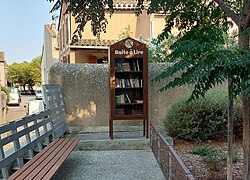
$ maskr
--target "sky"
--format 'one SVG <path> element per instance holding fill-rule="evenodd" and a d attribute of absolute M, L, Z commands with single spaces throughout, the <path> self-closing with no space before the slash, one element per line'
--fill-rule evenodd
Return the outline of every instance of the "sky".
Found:
<path fill-rule="evenodd" d="M 4 51 L 8 66 L 15 62 L 19 63 L 25 61 L 29 62 L 36 57 L 41 55 L 42 53 L 43 40 L 44 24 L 52 24 L 52 14 L 49 12 L 53 5 L 53 4 L 45 0 L 0 0 L 0 51 Z M 57 11 L 57 15 L 59 14 Z"/>

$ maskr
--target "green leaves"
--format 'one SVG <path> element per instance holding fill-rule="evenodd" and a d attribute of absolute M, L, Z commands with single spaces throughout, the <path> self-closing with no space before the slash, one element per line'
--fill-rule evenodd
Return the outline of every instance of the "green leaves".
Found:
<path fill-rule="evenodd" d="M 172 136 L 177 136 L 178 138 L 193 141 L 204 141 L 214 139 L 220 140 L 225 138 L 227 134 L 227 126 L 228 98 L 227 91 L 228 90 L 224 89 L 219 91 L 211 91 L 207 93 L 205 97 L 194 101 L 187 102 L 188 97 L 182 97 L 175 102 L 168 111 L 163 122 L 168 133 Z M 235 102 L 234 115 L 234 132 L 236 137 L 242 137 L 242 110 L 240 102 Z"/>
<path fill-rule="evenodd" d="M 78 24 L 76 30 L 74 31 L 73 42 L 78 40 L 78 39 L 82 37 L 82 33 L 84 30 L 85 25 L 89 22 L 91 23 L 91 30 L 94 36 L 100 37 L 101 33 L 105 33 L 108 22 L 106 16 L 105 17 L 106 12 L 109 12 L 111 17 L 114 11 L 113 8 L 113 0 L 104 0 L 100 1 L 92 0 L 56 0 L 57 1 L 56 2 L 51 11 L 52 12 L 60 8 L 63 2 L 67 3 L 68 7 L 66 13 L 72 13 L 72 14 L 75 18 L 76 23 Z M 55 0 L 48 0 L 53 3 Z"/>
<path fill-rule="evenodd" d="M 148 12 L 151 13 L 162 12 L 166 14 L 166 24 L 162 34 L 158 36 L 160 41 L 161 41 L 167 38 L 171 33 L 173 27 L 177 28 L 180 33 L 184 34 L 196 26 L 201 26 L 205 24 L 212 24 L 217 26 L 225 30 L 227 29 L 227 17 L 225 13 L 220 9 L 214 1 L 210 1 L 210 2 L 202 0 L 189 1 L 175 0 L 160 0 L 156 2 L 155 1 L 151 2 Z"/>
<path fill-rule="evenodd" d="M 8 82 L 12 84 L 18 83 L 19 84 L 22 86 L 28 85 L 31 87 L 38 83 L 38 86 L 41 82 L 41 56 L 34 58 L 31 63 L 24 62 L 22 63 L 14 63 L 8 67 Z"/>
<path fill-rule="evenodd" d="M 163 79 L 169 78 L 174 75 L 174 79 L 160 89 L 160 91 L 164 91 L 170 88 L 174 88 L 178 86 L 187 85 L 193 85 L 194 89 L 189 100 L 193 100 L 204 96 L 207 91 L 215 86 L 224 82 L 230 77 L 233 83 L 233 92 L 236 97 L 242 90 L 250 91 L 250 82 L 247 77 L 245 81 L 244 78 L 247 71 L 246 64 L 250 59 L 246 52 L 240 51 L 230 44 L 226 44 L 229 42 L 218 27 L 214 25 L 195 26 L 187 33 L 176 41 L 171 47 L 173 52 L 169 56 L 170 59 L 175 62 L 172 66 L 166 69 L 156 77 L 155 76 L 154 81 L 159 81 Z"/>

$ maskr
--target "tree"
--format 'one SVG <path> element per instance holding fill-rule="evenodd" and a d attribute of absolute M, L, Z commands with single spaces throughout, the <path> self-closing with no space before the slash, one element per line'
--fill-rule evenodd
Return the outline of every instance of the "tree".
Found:
<path fill-rule="evenodd" d="M 161 41 L 169 37 L 172 27 L 177 27 L 182 35 L 188 32 L 194 27 L 203 27 L 201 25 L 212 24 L 222 28 L 225 32 L 228 17 L 232 19 L 239 27 L 239 33 L 238 44 L 240 48 L 249 51 L 249 34 L 247 31 L 250 25 L 250 0 L 240 1 L 242 0 L 213 0 L 215 1 L 197 0 L 192 1 L 190 0 L 185 1 L 177 0 L 151 0 L 148 10 L 149 13 L 160 12 L 167 14 L 166 19 L 166 24 L 162 34 L 158 37 Z M 102 1 L 82 0 L 57 0 L 55 5 L 52 10 L 59 8 L 62 2 L 70 3 L 69 4 L 67 12 L 72 13 L 79 24 L 75 32 L 74 39 L 77 39 L 78 35 L 81 39 L 81 34 L 87 22 L 90 21 L 92 26 L 92 31 L 94 35 L 100 36 L 102 32 L 106 33 L 107 20 L 105 17 L 105 11 L 108 10 L 111 14 L 114 12 L 113 7 L 113 0 Z M 244 160 L 243 179 L 250 179 L 250 104 L 250 98 L 247 94 L 249 87 L 249 68 L 247 68 L 248 63 L 244 61 L 242 64 L 242 70 L 236 81 L 240 80 L 242 94 L 243 110 L 243 140 Z M 135 13 L 139 15 L 144 7 L 143 4 L 144 0 L 138 0 Z M 218 81 L 222 81 L 226 79 L 221 79 L 219 72 L 215 72 L 219 77 Z M 51 2 L 55 0 L 48 0 Z"/>
<path fill-rule="evenodd" d="M 34 89 L 32 88 L 35 84 L 36 85 L 40 86 L 41 84 L 41 56 L 39 56 L 35 58 L 31 61 L 30 65 L 31 77 L 32 77 L 28 83 L 30 86 L 32 90 Z"/>
<path fill-rule="evenodd" d="M 40 85 L 41 83 L 41 56 L 38 57 L 34 58 L 31 62 L 31 63 L 26 62 L 20 63 L 14 63 L 8 67 L 8 82 L 13 86 L 18 85 L 22 86 L 25 91 L 26 84 L 30 90 L 33 90 L 33 86 L 36 85 Z"/>
<path fill-rule="evenodd" d="M 243 84 L 240 81 L 241 73 L 244 68 L 242 65 L 248 62 L 249 54 L 245 51 L 241 51 L 227 40 L 227 36 L 223 36 L 223 31 L 214 25 L 193 27 L 190 31 L 180 38 L 171 46 L 172 52 L 168 57 L 175 62 L 172 66 L 168 68 L 156 77 L 154 81 L 159 81 L 166 78 L 171 78 L 174 74 L 176 78 L 161 88 L 161 92 L 171 88 L 173 88 L 187 84 L 191 84 L 194 88 L 190 98 L 192 100 L 204 96 L 207 91 L 228 79 L 229 85 L 229 99 L 228 122 L 228 179 L 232 179 L 232 155 L 233 133 L 232 125 L 233 115 L 233 97 L 237 95 L 241 92 Z"/>
<path fill-rule="evenodd" d="M 198 0 L 193 2 L 186 1 L 184 8 L 180 10 L 178 9 L 179 5 L 183 6 L 182 2 L 176 0 L 172 2 L 173 7 L 169 6 L 166 0 L 161 0 L 159 1 L 154 1 L 154 4 L 151 4 L 151 12 L 157 11 L 160 9 L 170 13 L 167 19 L 166 24 L 164 31 L 160 37 L 162 39 L 167 38 L 169 34 L 171 29 L 174 25 L 174 21 L 176 22 L 176 26 L 181 30 L 187 31 L 191 27 L 195 26 L 197 21 L 197 24 L 204 23 L 188 17 L 190 10 L 194 10 L 195 5 L 197 5 L 199 1 Z M 248 0 L 241 1 L 239 0 L 234 1 L 230 0 L 222 1 L 224 0 L 215 0 L 217 7 L 221 8 L 226 14 L 229 17 L 238 25 L 239 36 L 238 43 L 240 48 L 249 51 L 249 34 L 247 31 L 250 25 L 250 1 Z M 243 113 L 243 146 L 244 156 L 243 175 L 243 179 L 250 179 L 250 132 L 249 134 L 250 126 L 250 100 L 249 95 L 246 94 L 250 88 L 246 88 L 247 86 L 249 87 L 249 68 L 246 66 L 250 63 L 244 62 L 242 68 L 239 74 L 237 74 L 240 79 L 242 91 Z M 214 1 L 210 1 L 205 9 L 209 10 Z M 203 21 L 207 23 L 214 24 L 214 21 L 206 22 L 208 20 L 203 18 Z M 197 11 L 197 14 L 203 14 L 203 8 L 201 11 Z M 204 8 L 202 7 L 200 3 L 199 7 Z M 204 11 L 207 13 L 207 10 Z M 221 23 L 221 19 L 219 23 Z"/>
<path fill-rule="evenodd" d="M 20 74 L 19 71 L 20 69 L 18 67 L 18 63 L 14 62 L 16 63 L 11 64 L 13 65 L 8 66 L 8 81 L 11 85 L 12 86 L 20 81 L 18 79 L 18 74 Z"/>
<path fill-rule="evenodd" d="M 29 67 L 27 67 L 28 63 L 26 62 L 20 63 L 16 63 L 16 62 L 14 63 L 8 67 L 8 82 L 13 86 L 17 85 L 17 84 L 24 87 L 25 90 L 25 85 L 27 84 L 25 80 L 25 72 L 28 70 L 25 70 Z"/>

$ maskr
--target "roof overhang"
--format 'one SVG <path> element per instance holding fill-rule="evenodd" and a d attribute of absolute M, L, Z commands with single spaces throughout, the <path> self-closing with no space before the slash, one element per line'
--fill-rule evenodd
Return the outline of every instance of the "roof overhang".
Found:
<path fill-rule="evenodd" d="M 81 46 L 77 45 L 70 45 L 70 48 L 75 49 L 81 49 L 92 50 L 96 49 L 101 50 L 107 50 L 110 48 L 107 46 L 83 46 L 79 45 Z"/>

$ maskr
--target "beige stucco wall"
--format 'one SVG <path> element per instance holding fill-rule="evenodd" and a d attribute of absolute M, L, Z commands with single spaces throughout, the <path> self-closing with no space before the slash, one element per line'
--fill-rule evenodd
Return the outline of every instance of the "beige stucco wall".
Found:
<path fill-rule="evenodd" d="M 150 30 L 151 36 L 153 38 L 157 38 L 157 36 L 161 33 L 165 26 L 165 16 L 163 15 L 151 15 L 151 19 L 150 20 L 151 24 L 150 28 L 151 26 Z"/>
<path fill-rule="evenodd" d="M 67 3 L 63 3 L 60 14 L 59 25 L 58 30 L 58 34 L 59 52 L 59 57 L 60 61 L 64 61 L 64 63 L 68 63 L 67 60 L 69 53 L 70 55 L 69 42 L 69 37 L 67 37 L 67 35 L 70 36 L 70 18 L 69 14 L 66 14 L 66 12 L 68 5 L 65 4 Z M 68 32 L 69 34 L 66 33 Z"/>
<path fill-rule="evenodd" d="M 131 32 L 132 32 L 131 37 L 135 37 L 136 27 L 136 23 L 137 19 L 133 11 L 116 11 L 115 14 L 112 15 L 110 19 L 110 16 L 108 12 L 106 15 L 106 17 L 108 21 L 107 29 L 107 32 L 101 34 L 101 39 L 118 39 L 120 34 L 124 31 L 124 28 L 130 26 Z M 83 37 L 81 38 L 86 39 L 97 39 L 97 37 L 93 36 L 91 29 L 91 24 L 89 21 L 84 28 Z M 77 24 L 75 24 L 75 19 L 73 18 L 75 17 L 71 18 L 71 26 L 72 32 L 70 33 L 73 33 L 76 28 Z"/>
<path fill-rule="evenodd" d="M 43 50 L 41 67 L 42 79 L 42 84 L 47 84 L 48 82 L 48 73 L 51 66 L 55 63 L 59 61 L 59 54 L 57 38 L 56 33 L 56 28 L 55 24 L 51 25 L 45 25 L 44 28 Z"/>
<path fill-rule="evenodd" d="M 152 37 L 151 34 L 152 28 L 154 28 L 154 35 L 155 37 L 161 32 L 165 25 L 164 16 L 160 15 L 154 16 L 156 15 L 148 15 L 146 11 L 147 10 L 143 10 L 141 15 L 137 17 L 134 12 L 133 10 L 131 11 L 115 11 L 113 15 L 110 18 L 110 15 L 107 11 L 106 16 L 106 17 L 108 21 L 106 32 L 101 34 L 101 39 L 119 39 L 119 35 L 123 32 L 124 32 L 124 28 L 130 26 L 131 36 L 133 38 L 143 37 L 145 39 Z M 91 24 L 92 23 L 88 22 L 85 27 L 84 30 L 82 39 L 97 39 L 97 37 L 93 36 L 93 34 L 91 28 Z M 71 36 L 72 38 L 72 34 L 76 28 L 77 25 L 73 16 L 71 16 Z M 151 27 L 151 22 L 154 21 L 154 27 Z"/>
<path fill-rule="evenodd" d="M 6 123 L 6 119 L 7 121 L 6 116 L 7 118 L 6 114 L 7 112 L 6 99 L 7 97 L 5 93 L 1 91 L 0 92 L 0 124 Z"/>
<path fill-rule="evenodd" d="M 150 37 L 150 15 L 148 15 L 146 10 L 143 10 L 141 15 L 137 17 L 136 18 L 136 24 L 135 35 L 134 37 L 136 38 L 141 37 L 145 39 L 151 38 Z M 128 19 L 127 21 L 129 22 Z"/>
<path fill-rule="evenodd" d="M 81 51 L 77 50 L 79 51 L 74 51 L 75 53 L 75 63 L 84 63 L 89 61 L 89 56 L 92 55 L 85 52 L 87 51 Z"/>
<path fill-rule="evenodd" d="M 3 86 L 7 86 L 7 67 L 5 57 L 5 55 L 3 51 L 0 51 L 0 87 Z"/>
<path fill-rule="evenodd" d="M 130 37 L 135 38 L 141 38 L 148 39 L 153 37 L 156 38 L 159 33 L 161 33 L 164 27 L 165 23 L 164 19 L 165 15 L 157 15 L 153 14 L 149 15 L 147 14 L 147 10 L 143 10 L 141 15 L 137 17 L 135 14 L 133 9 L 127 9 L 123 9 L 115 10 L 111 17 L 109 12 L 107 11 L 105 16 L 106 16 L 108 23 L 106 29 L 106 33 L 102 32 L 100 38 L 101 39 L 113 39 L 118 40 L 121 34 L 121 33 L 125 31 L 125 28 L 130 27 L 130 33 L 131 31 Z M 59 27 L 59 52 L 60 60 L 64 63 L 85 63 L 86 59 L 84 56 L 73 53 L 77 53 L 73 47 L 69 45 L 66 41 L 67 38 L 70 43 L 74 33 L 78 25 L 75 21 L 75 17 L 70 14 L 65 14 L 67 7 L 68 6 L 64 3 L 61 9 Z M 92 31 L 91 22 L 87 22 L 84 28 L 82 35 L 82 39 L 98 39 L 98 37 L 94 36 Z M 68 31 L 70 37 L 66 37 Z M 66 61 L 70 58 L 70 62 Z M 91 62 L 88 59 L 87 62 Z"/>
<path fill-rule="evenodd" d="M 75 57 L 76 55 L 75 51 L 70 51 L 70 63 L 76 63 Z"/>
<path fill-rule="evenodd" d="M 6 79 L 5 74 L 6 76 L 5 71 L 5 63 L 4 62 L 0 62 L 0 86 L 5 86 L 6 84 L 5 85 Z"/>
<path fill-rule="evenodd" d="M 108 126 L 109 114 L 109 87 L 108 83 L 109 73 L 109 64 L 65 64 L 55 63 L 50 70 L 50 76 L 49 83 L 61 84 L 62 88 L 66 111 L 70 127 L 102 126 Z M 160 63 L 162 64 L 149 64 L 149 109 L 149 121 L 157 125 L 161 124 L 166 112 L 174 101 L 190 90 L 186 87 L 169 90 L 169 91 L 161 93 L 157 90 L 161 87 L 162 83 L 152 83 L 151 80 L 156 75 L 170 64 Z M 130 124 L 131 125 L 141 124 L 135 121 Z M 128 123 L 124 121 L 119 123 L 123 125 Z"/>

